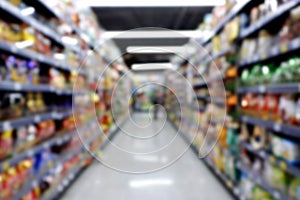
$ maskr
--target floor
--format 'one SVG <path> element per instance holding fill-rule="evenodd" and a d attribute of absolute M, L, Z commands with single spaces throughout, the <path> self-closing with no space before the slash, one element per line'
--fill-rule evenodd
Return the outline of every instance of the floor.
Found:
<path fill-rule="evenodd" d="M 232 198 L 218 181 L 192 151 L 187 143 L 177 134 L 175 129 L 161 116 L 157 121 L 152 121 L 148 114 L 137 113 L 133 115 L 132 121 L 128 119 L 127 121 L 111 142 L 98 157 L 99 162 L 96 162 L 86 170 L 83 173 L 64 195 L 61 200 L 96 200 L 100 199 L 111 200 L 152 200 L 156 199 L 173 200 L 230 200 Z"/>

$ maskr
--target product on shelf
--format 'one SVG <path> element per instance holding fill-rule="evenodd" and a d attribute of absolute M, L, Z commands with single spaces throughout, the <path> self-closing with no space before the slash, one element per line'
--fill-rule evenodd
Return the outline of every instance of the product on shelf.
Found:
<path fill-rule="evenodd" d="M 251 136 L 250 140 L 251 146 L 255 149 L 261 149 L 265 148 L 267 141 L 267 134 L 265 129 L 259 126 L 254 126 L 253 133 Z"/>
<path fill-rule="evenodd" d="M 300 153 L 299 155 L 300 149 L 300 144 L 294 141 L 273 135 L 271 138 L 271 148 L 272 152 L 275 156 L 283 159 L 291 163 L 298 163 L 300 160 Z"/>
<path fill-rule="evenodd" d="M 11 155 L 13 148 L 13 139 L 12 130 L 5 130 L 7 131 L 0 132 L 0 160 L 1 160 L 6 157 L 10 155 Z"/>
<path fill-rule="evenodd" d="M 286 172 L 279 168 L 275 166 L 270 165 L 269 163 L 265 163 L 265 172 L 264 170 L 265 177 L 269 185 L 276 189 L 277 189 L 284 193 L 287 193 L 288 187 L 291 179 L 291 175 L 287 174 Z"/>
<path fill-rule="evenodd" d="M 274 200 L 274 199 L 271 194 L 259 186 L 255 185 L 257 186 L 254 186 L 252 190 L 252 194 L 253 200 L 263 200 L 261 199 L 268 200 Z"/>
<path fill-rule="evenodd" d="M 294 177 L 291 181 L 290 186 L 289 184 L 288 194 L 291 198 L 293 200 L 299 200 L 300 198 L 300 179 L 298 177 Z"/>
<path fill-rule="evenodd" d="M 223 154 L 224 170 L 225 174 L 227 174 L 230 179 L 236 181 L 239 179 L 239 173 L 237 169 L 236 168 L 236 164 L 235 157 L 233 156 L 229 153 L 225 151 L 224 156 Z"/>

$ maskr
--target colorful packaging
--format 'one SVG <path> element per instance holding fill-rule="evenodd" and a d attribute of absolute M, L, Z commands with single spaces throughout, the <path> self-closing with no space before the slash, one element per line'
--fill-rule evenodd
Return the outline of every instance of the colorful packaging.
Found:
<path fill-rule="evenodd" d="M 289 162 L 293 163 L 297 163 L 300 162 L 300 144 L 294 141 L 276 136 L 273 135 L 271 141 L 271 146 L 273 154 L 278 157 L 284 159 Z"/>
<path fill-rule="evenodd" d="M 8 156 L 12 154 L 13 146 L 13 139 L 12 135 L 13 131 L 11 130 L 7 130 L 1 133 L 0 131 L 0 160 L 1 160 Z"/>

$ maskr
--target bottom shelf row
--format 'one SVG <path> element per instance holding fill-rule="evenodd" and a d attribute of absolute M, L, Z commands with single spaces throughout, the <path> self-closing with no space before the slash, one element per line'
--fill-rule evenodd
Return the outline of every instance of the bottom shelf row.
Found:
<path fill-rule="evenodd" d="M 108 140 L 117 132 L 118 128 L 114 125 L 108 130 L 106 134 L 101 134 L 95 133 L 93 126 L 89 126 L 90 128 L 85 131 L 86 140 L 82 146 L 81 139 L 75 134 L 72 135 L 69 141 L 64 142 L 43 148 L 33 154 L 29 157 L 25 157 L 12 166 L 10 162 L 6 162 L 11 165 L 6 166 L 5 163 L 1 165 L 2 169 L 0 171 L 0 200 L 32 200 L 36 199 L 49 200 L 56 199 L 68 187 L 81 171 L 93 161 L 92 155 L 102 149 L 103 149 Z M 85 150 L 84 146 L 89 149 L 89 152 Z"/>
<path fill-rule="evenodd" d="M 220 140 L 214 146 L 207 156 L 202 160 L 206 165 L 218 178 L 226 187 L 234 197 L 235 199 L 246 200 L 300 200 L 300 175 L 299 166 L 295 163 L 291 163 L 275 156 L 265 150 L 255 150 L 248 142 L 235 142 L 228 146 L 228 145 Z M 183 132 L 181 129 L 181 134 L 186 141 L 190 143 L 191 135 L 196 134 L 195 139 L 191 146 L 195 153 L 201 157 L 199 149 L 204 150 L 209 142 L 203 142 L 202 134 Z M 172 123 L 175 129 L 177 129 L 176 123 Z"/>

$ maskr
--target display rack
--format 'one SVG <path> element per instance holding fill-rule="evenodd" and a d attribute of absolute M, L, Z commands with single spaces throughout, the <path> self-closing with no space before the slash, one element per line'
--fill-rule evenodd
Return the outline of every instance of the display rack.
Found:
<path fill-rule="evenodd" d="M 254 183 L 258 185 L 265 190 L 269 192 L 275 199 L 280 200 L 287 200 L 290 199 L 279 191 L 273 188 L 267 183 L 262 179 L 262 177 L 255 175 L 257 174 L 251 173 L 251 170 L 239 163 L 237 164 L 237 168 L 243 172 L 244 172 L 248 174 L 248 178 Z"/>
<path fill-rule="evenodd" d="M 204 45 L 211 41 L 212 38 L 220 32 L 229 21 L 240 13 L 251 1 L 249 0 L 245 0 L 243 1 L 242 1 L 232 8 L 222 21 L 214 28 L 210 35 L 209 35 L 201 41 L 201 44 Z"/>
<path fill-rule="evenodd" d="M 300 47 L 300 38 L 296 38 L 289 41 L 285 42 L 281 44 L 276 45 L 269 50 L 268 49 L 263 51 L 259 54 L 256 54 L 252 57 L 247 60 L 240 61 L 238 64 L 239 68 L 243 68 L 249 65 L 250 65 L 267 60 L 274 58 L 281 55 L 286 54 L 299 49 Z"/>
<path fill-rule="evenodd" d="M 241 82 L 241 73 L 247 70 L 250 73 L 254 66 L 272 64 L 272 67 L 283 61 L 287 61 L 286 56 L 293 58 L 297 57 L 297 51 L 300 47 L 300 42 L 299 35 L 296 34 L 291 37 L 280 40 L 278 36 L 273 36 L 281 31 L 280 27 L 287 28 L 284 20 L 291 16 L 290 12 L 294 9 L 299 9 L 300 1 L 296 0 L 279 5 L 276 11 L 266 13 L 251 22 L 250 15 L 256 12 L 254 7 L 258 7 L 264 1 L 242 1 L 235 6 L 227 14 L 213 30 L 210 35 L 203 39 L 200 43 L 205 50 L 189 56 L 192 67 L 199 67 L 200 76 L 193 75 L 192 85 L 203 109 L 199 110 L 193 106 L 187 107 L 194 111 L 196 116 L 203 118 L 206 111 L 206 106 L 210 104 L 218 104 L 227 108 L 227 113 L 223 129 L 229 130 L 232 139 L 232 132 L 235 133 L 237 143 L 228 144 L 224 147 L 216 146 L 217 150 L 213 150 L 203 161 L 234 196 L 238 199 L 245 199 L 250 194 L 244 194 L 241 174 L 246 177 L 252 184 L 253 188 L 257 187 L 270 194 L 272 199 L 291 199 L 291 195 L 290 191 L 282 191 L 271 186 L 270 180 L 264 180 L 264 172 L 262 168 L 259 176 L 251 170 L 249 163 L 245 164 L 245 156 L 252 165 L 254 161 L 260 160 L 263 162 L 269 163 L 272 168 L 276 167 L 286 174 L 291 175 L 292 180 L 298 180 L 300 173 L 300 168 L 297 163 L 284 160 L 280 155 L 275 156 L 270 143 L 266 144 L 265 148 L 255 149 L 249 141 L 252 136 L 251 132 L 246 140 L 242 131 L 242 125 L 249 128 L 258 127 L 269 132 L 271 136 L 287 139 L 284 141 L 300 141 L 299 135 L 300 131 L 299 125 L 291 120 L 287 122 L 274 117 L 266 116 L 255 113 L 251 109 L 244 111 L 242 105 L 242 97 L 248 98 L 247 94 L 252 94 L 249 98 L 258 96 L 261 97 L 275 97 L 278 104 L 280 95 L 294 96 L 298 98 L 299 94 L 299 82 L 294 80 L 273 82 L 268 80 L 255 85 L 256 80 L 245 83 L 244 78 Z M 211 102 L 211 97 L 207 96 L 207 88 L 217 85 L 221 79 L 213 76 L 207 76 L 207 72 L 213 60 L 219 63 L 230 62 L 230 67 L 224 69 L 222 76 L 225 85 L 227 100 L 224 104 L 217 97 L 215 102 Z M 221 161 L 224 155 L 228 161 L 229 159 L 228 154 L 234 158 L 233 168 L 240 174 L 232 180 L 227 177 L 225 169 L 219 170 L 219 164 L 215 160 Z M 226 33 L 224 27 L 237 17 L 241 17 L 239 31 L 236 37 L 226 41 L 226 48 L 222 47 Z M 173 113 L 169 119 L 177 129 L 176 124 L 182 123 L 186 126 L 207 127 L 207 125 L 203 119 L 197 124 L 193 122 L 188 118 L 180 119 L 179 115 L 176 115 L 176 108 L 167 110 Z M 264 49 L 264 45 L 258 44 L 262 30 L 270 30 L 268 37 L 274 42 L 269 44 Z M 248 47 L 243 41 L 252 42 L 251 45 L 260 45 L 260 49 L 253 51 L 251 56 L 245 53 L 244 60 L 239 57 Z M 189 142 L 189 136 L 197 133 L 189 133 L 195 131 L 187 130 L 183 130 L 182 135 Z M 189 70 L 186 65 L 182 65 L 182 75 L 188 77 Z M 193 143 L 192 148 L 197 154 L 200 147 L 198 143 Z M 209 120 L 215 125 L 221 126 L 223 122 L 218 120 L 214 121 Z M 203 127 L 198 134 L 206 134 L 207 130 Z M 236 73 L 232 70 L 228 76 L 226 72 L 231 68 L 236 68 Z M 277 24 L 282 24 L 275 30 L 273 24 Z M 243 23 L 247 14 L 249 22 Z M 222 156 L 215 158 L 216 154 L 222 154 Z M 216 132 L 221 130 L 212 129 L 211 131 Z M 235 102 L 234 100 L 229 97 L 235 97 Z M 216 42 L 221 43 L 216 46 Z M 205 77 L 206 81 L 200 77 Z M 209 54 L 206 52 L 215 52 Z M 297 65 L 292 69 L 296 69 Z"/>
<path fill-rule="evenodd" d="M 9 13 L 20 20 L 30 25 L 41 32 L 48 36 L 48 37 L 52 39 L 59 44 L 75 51 L 76 52 L 80 52 L 80 49 L 68 46 L 62 42 L 61 36 L 60 36 L 52 30 L 43 24 L 39 22 L 32 17 L 28 16 L 24 16 L 19 9 L 14 6 L 8 2 L 6 1 L 1 1 L 0 6 L 3 10 Z"/>
<path fill-rule="evenodd" d="M 238 199 L 242 200 L 243 199 L 240 195 L 239 189 L 236 185 L 236 183 L 232 180 L 225 174 L 218 169 L 214 167 L 214 166 L 208 159 L 204 158 L 205 159 L 201 159 L 204 163 L 207 168 L 212 172 L 228 190 L 234 199 Z M 185 133 L 181 132 L 178 128 L 174 123 L 170 123 L 177 132 L 179 130 L 180 135 L 181 135 L 187 144 L 190 144 L 190 140 Z M 199 150 L 197 146 L 192 144 L 190 147 L 198 158 L 199 155 Z M 198 126 L 202 131 L 206 131 L 207 130 L 203 130 L 203 128 L 197 124 L 192 124 Z M 170 118 L 169 121 L 172 121 Z"/>
<path fill-rule="evenodd" d="M 60 112 L 61 111 L 53 111 L 40 114 L 36 114 L 18 118 L 16 119 L 1 121 L 0 124 L 0 130 L 8 130 L 14 128 L 16 128 L 30 124 L 36 123 L 50 119 L 61 119 L 67 116 L 69 116 L 73 113 L 72 112 L 70 108 L 69 110 Z"/>
<path fill-rule="evenodd" d="M 300 138 L 299 131 L 300 131 L 300 127 L 295 126 L 282 123 L 278 122 L 274 122 L 260 119 L 248 116 L 242 116 L 240 121 L 251 124 L 256 125 L 267 128 L 268 129 L 276 131 L 274 132 L 279 132 L 284 135 L 293 137 L 298 138 Z"/>
<path fill-rule="evenodd" d="M 266 85 L 253 86 L 247 87 L 242 87 L 238 89 L 238 93 L 242 94 L 251 92 L 252 93 L 269 93 L 273 94 L 288 93 L 296 93 L 298 92 L 300 87 L 299 84 L 300 83 L 288 83 L 284 84 Z"/>
<path fill-rule="evenodd" d="M 53 93 L 59 95 L 77 95 L 82 94 L 86 92 L 85 90 L 77 90 L 77 89 L 73 91 L 72 89 L 62 89 L 52 86 L 47 85 L 49 84 L 29 84 L 27 83 L 23 84 L 15 82 L 12 82 L 4 81 L 0 83 L 0 91 L 15 91 L 38 92 Z"/>
<path fill-rule="evenodd" d="M 101 116 L 109 111 L 102 109 L 98 120 L 90 120 L 89 109 L 86 105 L 77 105 L 83 109 L 72 109 L 72 98 L 96 96 L 95 88 L 89 88 L 97 78 L 93 77 L 103 65 L 123 64 L 120 61 L 116 62 L 107 55 L 94 50 L 97 46 L 98 42 L 93 40 L 78 27 L 74 21 L 63 16 L 55 10 L 54 5 L 50 6 L 46 1 L 38 0 L 28 2 L 34 8 L 42 6 L 51 13 L 62 24 L 71 27 L 72 31 L 71 35 L 66 36 L 81 41 L 76 45 L 71 46 L 64 42 L 62 35 L 33 15 L 24 15 L 20 8 L 7 1 L 0 1 L 0 10 L 11 18 L 37 31 L 58 47 L 58 51 L 55 49 L 47 54 L 39 52 L 38 48 L 32 48 L 30 49 L 18 47 L 12 40 L 0 40 L 0 51 L 5 55 L 12 55 L 25 60 L 31 60 L 45 66 L 46 70 L 51 69 L 58 69 L 59 73 L 63 74 L 64 78 L 77 75 L 83 76 L 85 81 L 78 89 L 71 88 L 72 80 L 62 86 L 55 86 L 46 80 L 28 82 L 12 80 L 6 80 L 8 76 L 4 76 L 5 80 L 0 81 L 0 91 L 6 94 L 14 93 L 19 94 L 38 94 L 42 96 L 41 98 L 55 98 L 49 103 L 54 103 L 39 110 L 31 111 L 24 109 L 21 114 L 9 116 L 4 118 L 0 121 L 0 137 L 3 132 L 8 132 L 23 128 L 33 128 L 50 119 L 53 124 L 57 123 L 54 127 L 54 132 L 49 136 L 34 139 L 31 144 L 27 143 L 19 149 L 13 144 L 11 152 L 4 156 L 0 154 L 0 176 L 5 175 L 25 161 L 32 164 L 39 154 L 46 152 L 50 153 L 52 158 L 47 161 L 40 161 L 43 165 L 37 168 L 32 168 L 27 173 L 26 180 L 21 179 L 17 190 L 13 187 L 0 189 L 0 199 L 6 199 L 19 200 L 32 195 L 44 180 L 51 175 L 55 183 L 51 183 L 47 191 L 36 193 L 39 199 L 49 200 L 56 199 L 65 192 L 65 191 L 78 176 L 91 162 L 93 158 L 91 154 L 87 153 L 86 149 L 89 149 L 92 153 L 104 148 L 112 137 L 117 133 L 118 129 L 117 125 L 107 124 L 101 121 Z M 86 68 L 79 69 L 79 63 L 77 66 L 76 61 L 81 62 L 87 53 L 93 50 L 93 63 Z M 80 119 L 78 123 L 78 129 L 68 127 L 64 127 L 63 122 L 67 123 L 66 120 L 75 120 L 76 114 L 83 111 L 85 120 Z M 61 60 L 54 58 L 54 53 L 63 52 L 72 53 L 74 58 L 70 61 Z M 102 134 L 95 134 L 95 130 L 90 130 L 98 123 L 105 128 Z M 106 83 L 101 85 L 99 91 L 106 93 L 112 89 L 107 86 L 112 83 Z M 110 43 L 109 48 L 105 47 L 108 55 L 112 49 L 117 47 Z M 54 153 L 52 149 L 63 146 L 63 150 Z M 63 174 L 56 174 L 58 169 L 65 169 Z M 126 118 L 122 112 L 116 117 L 123 117 L 123 123 Z M 77 136 L 77 131 L 83 134 L 83 138 Z M 64 99 L 56 104 L 56 99 Z M 84 140 L 84 145 L 80 143 L 81 138 Z M 43 71 L 44 75 L 46 76 L 47 71 Z M 104 101 L 101 97 L 99 100 Z M 0 66 L 4 68 L 8 66 Z M 128 91 L 124 88 L 124 92 Z M 107 73 L 104 76 L 108 77 Z M 51 55 L 53 52 L 53 59 Z"/>
<path fill-rule="evenodd" d="M 276 157 L 269 153 L 264 150 L 257 150 L 252 147 L 252 146 L 245 142 L 241 142 L 240 145 L 248 151 L 268 161 L 272 164 L 280 168 L 281 169 L 286 171 L 298 177 L 300 177 L 300 168 L 287 162 L 281 159 L 276 158 Z"/>
<path fill-rule="evenodd" d="M 30 50 L 24 49 L 20 49 L 15 46 L 15 45 L 7 43 L 8 42 L 2 41 L 0 39 L 0 49 L 4 51 L 6 51 L 15 55 L 21 56 L 22 57 L 27 58 L 38 61 L 39 62 L 50 65 L 59 69 L 66 70 L 66 71 L 77 70 L 75 66 L 72 66 L 68 64 L 60 62 L 60 61 L 53 59 L 44 55 Z"/>
<path fill-rule="evenodd" d="M 290 11 L 290 10 L 298 5 L 299 5 L 300 1 L 298 0 L 292 0 L 294 1 L 290 1 L 279 7 L 276 11 L 276 12 L 269 14 L 265 17 L 264 17 L 259 20 L 254 24 L 247 28 L 242 30 L 241 31 L 239 38 L 242 39 L 247 37 L 256 32 L 260 30 L 265 26 L 272 22 L 284 14 Z"/>
<path fill-rule="evenodd" d="M 36 146 L 18 154 L 1 162 L 0 163 L 0 172 L 1 174 L 2 170 L 14 165 L 28 157 L 30 157 L 32 156 L 43 149 L 46 149 L 54 145 L 59 145 L 69 140 L 70 140 L 70 138 L 76 134 L 76 131 L 71 131 L 73 132 L 70 132 L 61 136 L 58 136 L 48 140 Z"/>

